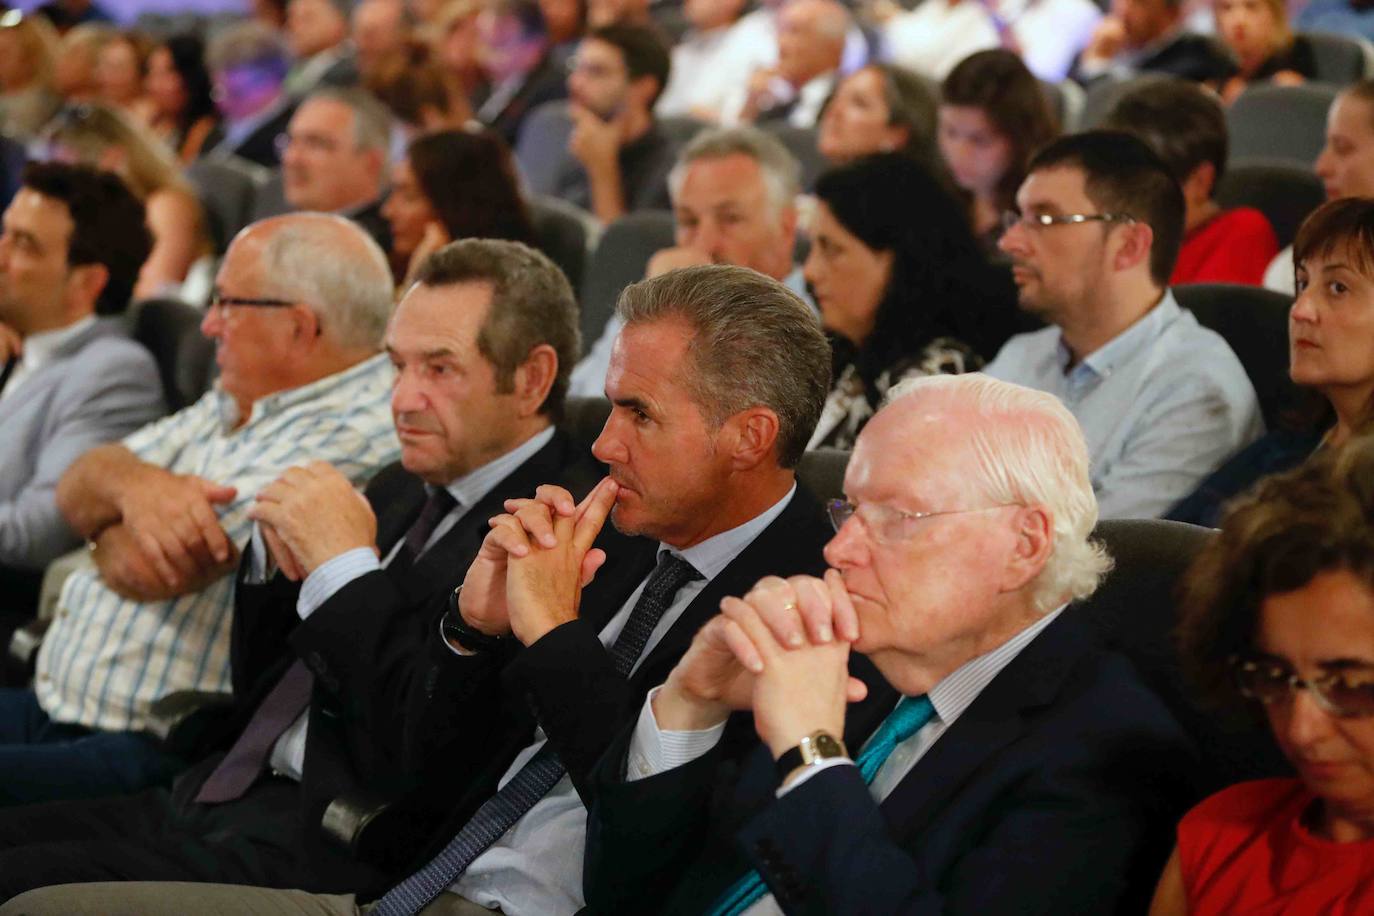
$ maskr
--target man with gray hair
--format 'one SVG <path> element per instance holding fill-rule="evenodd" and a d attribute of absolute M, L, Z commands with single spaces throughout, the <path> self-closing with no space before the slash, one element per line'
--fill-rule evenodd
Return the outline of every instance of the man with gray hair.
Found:
<path fill-rule="evenodd" d="M 582 853 L 593 766 L 619 730 L 631 722 L 650 686 L 661 682 L 724 596 L 743 591 L 764 572 L 819 575 L 828 524 L 815 498 L 797 485 L 794 471 L 829 390 L 829 349 L 813 311 L 779 283 L 742 268 L 712 265 L 675 271 L 628 287 L 618 305 L 624 324 L 606 382 L 612 411 L 592 451 L 610 472 L 580 504 L 562 486 L 541 486 L 533 499 L 511 500 L 497 517 L 442 624 L 431 628 L 432 664 L 415 675 L 418 704 L 390 703 L 410 739 L 389 750 L 402 755 L 423 751 L 434 724 L 449 721 L 460 731 L 468 759 L 444 772 L 461 797 L 443 810 L 444 823 L 424 836 L 423 865 L 388 891 L 368 911 L 379 916 L 499 911 L 512 914 L 574 913 L 582 906 Z M 221 903 L 261 913 L 359 913 L 358 898 L 232 887 L 120 888 L 104 885 L 90 890 L 54 888 L 13 901 L 15 911 L 171 913 L 192 895 L 206 911 Z M 24 863 L 0 853 L 0 875 Z M 601 530 L 608 517 L 623 539 Z M 647 895 L 623 912 L 643 911 Z"/>
<path fill-rule="evenodd" d="M 289 51 L 277 33 L 261 22 L 249 21 L 230 26 L 215 37 L 208 47 L 206 61 L 213 79 L 216 105 L 224 117 L 224 136 L 206 155 L 214 157 L 235 156 L 266 167 L 275 167 L 279 162 L 276 140 L 286 126 L 294 109 L 294 100 L 284 91 L 284 81 L 290 65 Z"/>
<path fill-rule="evenodd" d="M 91 564 L 72 573 L 62 587 L 56 617 L 39 652 L 34 689 L 0 690 L 0 805 L 127 792 L 164 782 L 183 765 L 148 735 L 150 705 L 175 690 L 227 690 L 230 686 L 229 643 L 233 571 L 252 524 L 248 514 L 255 494 L 288 467 L 304 460 L 328 461 L 355 483 L 366 479 L 399 451 L 386 411 L 393 372 L 378 352 L 393 293 L 385 256 L 360 229 L 339 217 L 317 214 L 280 217 L 255 224 L 240 232 L 226 253 L 201 331 L 216 341 L 220 375 L 215 389 L 177 414 L 144 427 L 122 442 L 91 449 L 70 466 L 57 485 L 57 505 L 74 531 L 91 545 Z"/>
<path fill-rule="evenodd" d="M 835 534 L 827 545 L 824 578 L 767 576 L 741 598 L 728 598 L 598 768 L 591 789 L 598 801 L 588 832 L 587 902 L 595 912 L 627 912 L 651 898 L 657 913 L 758 914 L 800 912 L 1098 913 L 1148 898 L 1150 877 L 1139 863 L 1167 856 L 1174 819 L 1187 802 L 1189 747 L 1178 726 L 1125 660 L 1097 648 L 1086 624 L 1064 609 L 1092 594 L 1110 561 L 1090 537 L 1097 516 L 1084 437 L 1070 413 L 1052 397 L 978 374 L 920 378 L 901 385 L 860 433 L 844 479 L 847 498 L 829 505 Z"/>
<path fill-rule="evenodd" d="M 731 264 L 750 268 L 779 281 L 809 303 L 801 267 L 793 262 L 797 221 L 795 199 L 800 190 L 800 166 L 779 140 L 754 127 L 708 130 L 697 135 L 682 151 L 668 178 L 676 225 L 676 246 L 655 253 L 645 272 L 651 278 L 681 267 L 710 264 Z M 601 397 L 612 348 L 623 324 L 613 315 L 597 342 L 573 372 L 572 395 Z"/>
<path fill-rule="evenodd" d="M 363 89 L 324 88 L 305 98 L 291 119 L 284 136 L 285 144 L 280 153 L 283 196 L 292 210 L 336 213 L 357 222 L 387 252 L 391 245 L 389 224 L 380 212 L 390 143 L 390 116 L 383 105 Z"/>
<path fill-rule="evenodd" d="M 789 0 L 777 13 L 777 58 L 774 65 L 756 70 L 744 85 L 740 86 L 724 104 L 721 119 L 724 124 L 783 122 L 801 128 L 815 127 L 824 104 L 834 90 L 845 54 L 846 36 L 851 24 L 848 10 L 835 0 Z"/>

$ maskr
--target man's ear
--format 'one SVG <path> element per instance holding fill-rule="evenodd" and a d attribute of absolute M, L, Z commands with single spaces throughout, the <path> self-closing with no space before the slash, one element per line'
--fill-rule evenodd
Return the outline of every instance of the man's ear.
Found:
<path fill-rule="evenodd" d="M 315 341 L 323 335 L 323 325 L 319 317 L 312 308 L 303 304 L 299 304 L 291 309 L 294 326 L 293 333 L 295 342 L 313 346 Z"/>
<path fill-rule="evenodd" d="M 1113 268 L 1119 271 L 1130 270 L 1143 261 L 1149 262 L 1153 241 L 1153 229 L 1146 223 L 1137 221 L 1116 226 L 1117 247 L 1112 259 Z"/>
<path fill-rule="evenodd" d="M 1021 589 L 1037 577 L 1052 555 L 1054 543 L 1054 529 L 1052 513 L 1043 506 L 1034 505 L 1017 509 L 1013 531 L 1014 541 L 1009 562 L 1003 571 L 1001 586 L 1002 590 L 1008 592 Z"/>
<path fill-rule="evenodd" d="M 771 409 L 761 406 L 754 406 L 738 412 L 726 420 L 717 439 L 719 445 L 727 451 L 736 470 L 749 470 L 763 463 L 774 461 L 780 426 L 778 417 Z"/>
<path fill-rule="evenodd" d="M 535 346 L 514 372 L 513 387 L 521 418 L 538 413 L 549 395 L 557 376 L 559 363 L 557 353 L 551 345 L 545 343 Z"/>
<path fill-rule="evenodd" d="M 66 288 L 67 295 L 65 305 L 69 318 L 77 319 L 95 311 L 97 301 L 108 283 L 109 271 L 105 265 L 97 263 L 80 265 L 70 268 Z"/>

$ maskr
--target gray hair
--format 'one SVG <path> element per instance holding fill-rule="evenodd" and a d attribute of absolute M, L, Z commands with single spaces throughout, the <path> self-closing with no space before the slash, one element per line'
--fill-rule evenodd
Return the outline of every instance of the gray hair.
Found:
<path fill-rule="evenodd" d="M 701 159 L 717 159 L 739 154 L 750 157 L 758 163 L 775 216 L 779 216 L 786 207 L 792 205 L 801 188 L 801 167 L 797 160 L 777 138 L 757 128 L 745 126 L 741 127 L 710 129 L 698 133 L 681 152 L 668 177 L 669 189 L 675 202 L 691 164 Z"/>
<path fill-rule="evenodd" d="M 247 21 L 228 27 L 211 41 L 206 53 L 206 62 L 210 70 L 216 72 L 244 65 L 273 66 L 284 75 L 289 64 L 291 55 L 281 36 L 269 27 L 257 21 Z"/>
<path fill-rule="evenodd" d="M 1089 454 L 1080 425 L 1064 405 L 1053 395 L 992 378 L 980 372 L 961 375 L 940 375 L 908 379 L 890 389 L 887 403 L 912 395 L 937 396 L 964 406 L 979 418 L 968 430 L 974 461 L 972 469 L 989 498 L 999 504 L 1040 505 L 1050 510 L 1053 522 L 1053 547 L 1051 556 L 1031 586 L 1033 602 L 1042 613 L 1049 612 L 1066 600 L 1081 600 L 1091 595 L 1113 563 L 1103 546 L 1089 537 L 1098 519 L 1098 508 L 1089 473 Z"/>
<path fill-rule="evenodd" d="M 561 419 L 572 368 L 579 357 L 580 339 L 576 298 L 564 273 L 544 254 L 519 242 L 491 239 L 464 239 L 449 244 L 435 252 L 420 267 L 415 282 L 432 288 L 464 283 L 486 283 L 492 287 L 491 304 L 477 340 L 478 349 L 494 367 L 499 392 L 513 391 L 514 373 L 536 346 L 547 343 L 556 352 L 558 364 L 554 382 L 540 410 L 556 422 Z"/>
<path fill-rule="evenodd" d="M 366 90 L 354 87 L 327 87 L 311 92 L 301 105 L 316 101 L 331 101 L 346 107 L 353 113 L 353 132 L 355 149 L 388 153 L 391 141 L 391 116 L 388 110 L 376 97 Z"/>
<path fill-rule="evenodd" d="M 617 304 L 617 313 L 626 325 L 676 319 L 684 321 L 695 331 L 687 351 L 691 369 L 685 382 L 712 427 L 717 428 L 729 417 L 754 405 L 768 408 L 778 417 L 777 462 L 784 469 L 796 466 L 819 419 L 831 385 L 831 352 L 814 311 L 786 286 L 755 271 L 731 265 L 708 265 L 678 269 L 626 287 Z"/>
<path fill-rule="evenodd" d="M 310 212 L 277 217 L 281 224 L 264 242 L 260 257 L 263 283 L 282 298 L 306 303 L 321 317 L 322 333 L 344 347 L 379 348 L 391 313 L 394 292 L 388 258 L 378 244 L 354 222 L 336 215 Z"/>

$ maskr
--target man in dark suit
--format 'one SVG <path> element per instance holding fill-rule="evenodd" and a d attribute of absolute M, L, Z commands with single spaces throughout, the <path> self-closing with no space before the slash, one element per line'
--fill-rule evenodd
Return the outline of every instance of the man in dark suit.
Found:
<path fill-rule="evenodd" d="M 451 760 L 450 779 L 459 794 L 414 872 L 385 894 L 372 913 L 463 912 L 472 907 L 515 913 L 574 913 L 582 904 L 582 848 L 592 766 L 727 594 L 739 593 L 766 571 L 817 574 L 828 526 L 815 498 L 797 488 L 794 471 L 828 390 L 829 351 L 812 310 L 781 284 L 739 267 L 707 266 L 677 271 L 627 288 L 618 306 L 625 323 L 605 385 L 614 409 L 592 452 L 610 466 L 610 475 L 580 504 L 562 487 L 541 487 L 534 499 L 509 502 L 468 572 L 456 607 L 445 619 L 422 688 L 390 703 L 393 710 L 425 708 L 408 722 L 407 753 L 423 754 L 426 737 L 445 728 L 458 730 L 468 759 Z M 219 902 L 260 912 L 358 912 L 357 898 L 236 887 L 99 885 L 90 889 L 51 888 L 12 902 L 16 911 L 174 912 L 192 894 L 203 908 Z M 638 536 L 625 548 L 592 546 L 608 513 L 619 531 Z"/>
<path fill-rule="evenodd" d="M 284 89 L 283 84 L 289 65 L 289 52 L 278 35 L 263 23 L 248 21 L 227 28 L 212 41 L 207 50 L 206 61 L 214 82 L 217 105 L 224 117 L 223 138 L 205 154 L 212 156 L 236 156 L 265 167 L 275 167 L 279 162 L 278 138 L 285 130 L 295 108 L 295 101 Z"/>
<path fill-rule="evenodd" d="M 361 792 L 400 803 L 412 795 L 440 805 L 462 785 L 451 785 L 453 730 L 417 736 L 424 753 L 404 754 L 404 714 L 376 684 L 423 673 L 425 650 L 452 593 L 506 499 L 533 494 L 538 485 L 552 480 L 581 495 L 602 475 L 594 459 L 555 428 L 576 350 L 576 306 L 567 280 L 547 258 L 518 243 L 470 239 L 447 246 L 427 261 L 389 326 L 385 344 L 398 373 L 391 402 L 403 458 L 376 476 L 362 499 L 342 474 L 322 462 L 291 469 L 260 492 L 252 513 L 259 525 L 236 586 L 232 661 L 238 723 L 221 750 L 187 772 L 172 789 L 107 799 L 11 809 L 0 824 L 0 887 L 5 893 L 62 881 L 125 878 L 241 881 L 334 890 L 383 888 L 394 875 L 326 843 L 319 828 L 326 808 L 339 795 Z"/>
<path fill-rule="evenodd" d="M 1083 437 L 1071 415 L 1054 398 L 979 375 L 930 377 L 911 383 L 863 429 L 846 474 L 847 503 L 831 504 L 836 533 L 824 552 L 832 568 L 823 579 L 769 577 L 703 627 L 683 659 L 600 766 L 588 834 L 587 901 L 595 911 L 673 913 L 805 912 L 1100 913 L 1149 900 L 1149 867 L 1166 853 L 1174 818 L 1185 802 L 1189 750 L 1180 730 L 1123 659 L 1100 651 L 1064 607 L 1092 593 L 1109 560 L 1088 538 L 1096 518 Z M 738 751 L 741 730 L 758 734 Z"/>
<path fill-rule="evenodd" d="M 482 51 L 481 63 L 491 88 L 476 110 L 477 118 L 499 132 L 510 146 L 514 147 L 525 116 L 542 103 L 567 97 L 566 74 L 558 56 L 553 54 L 542 12 L 536 0 L 502 0 L 479 14 L 478 22 Z"/>
<path fill-rule="evenodd" d="M 1214 37 L 1189 32 L 1186 28 L 1183 3 L 1179 0 L 1112 0 L 1108 14 L 1098 24 L 1089 42 L 1071 68 L 1070 77 L 1085 86 L 1102 79 L 1127 79 L 1142 73 L 1158 73 L 1218 85 L 1237 71 L 1234 58 L 1226 47 Z"/>

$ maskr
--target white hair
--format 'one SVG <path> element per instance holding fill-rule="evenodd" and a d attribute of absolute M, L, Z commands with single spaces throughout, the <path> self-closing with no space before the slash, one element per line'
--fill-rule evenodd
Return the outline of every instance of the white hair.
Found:
<path fill-rule="evenodd" d="M 920 377 L 901 382 L 889 391 L 887 403 L 915 394 L 936 395 L 970 410 L 979 420 L 968 429 L 976 473 L 986 494 L 996 503 L 1044 506 L 1053 520 L 1053 543 L 1051 557 L 1031 585 L 1033 603 L 1042 612 L 1048 612 L 1066 600 L 1081 600 L 1091 595 L 1113 563 L 1103 546 L 1089 537 L 1098 519 L 1098 506 L 1090 481 L 1088 449 L 1079 423 L 1055 396 L 977 373 Z"/>
<path fill-rule="evenodd" d="M 352 221 L 334 214 L 307 212 L 273 218 L 281 223 L 264 242 L 260 257 L 264 282 L 282 297 L 308 304 L 320 317 L 324 334 L 343 347 L 378 348 L 392 310 L 394 292 L 388 259 L 377 242 Z"/>

